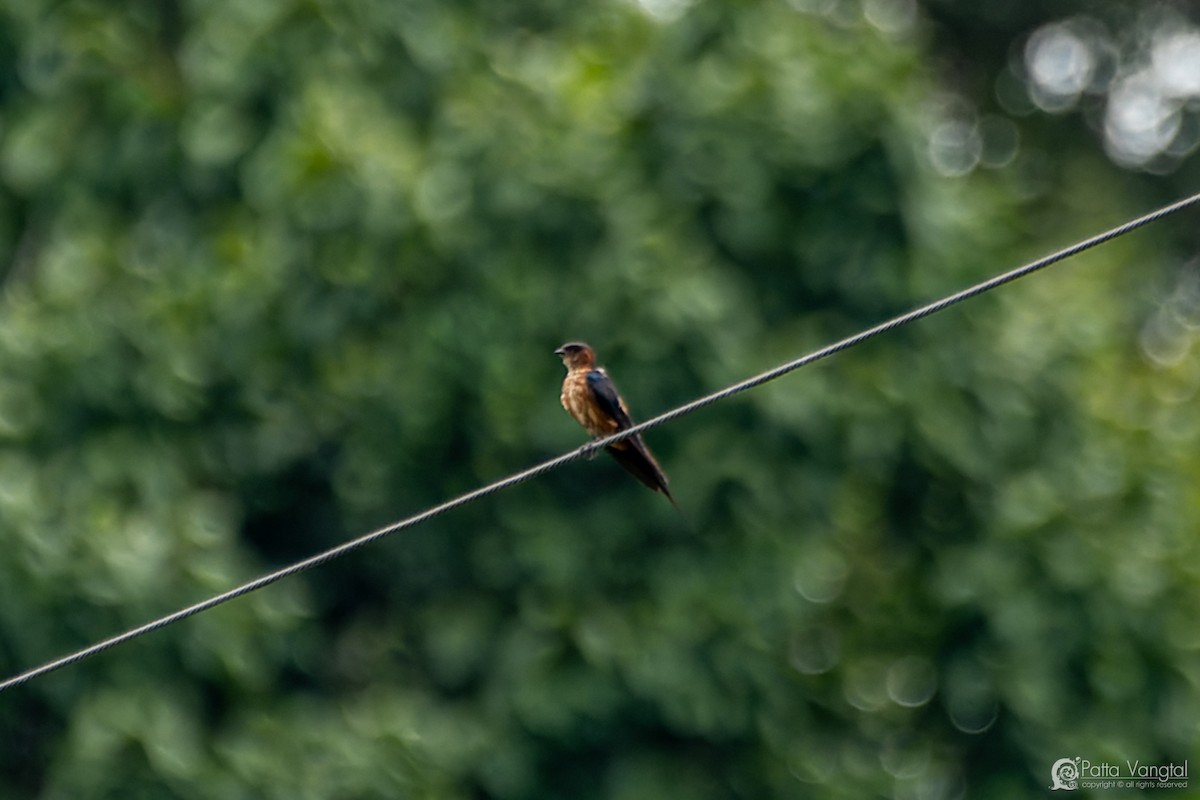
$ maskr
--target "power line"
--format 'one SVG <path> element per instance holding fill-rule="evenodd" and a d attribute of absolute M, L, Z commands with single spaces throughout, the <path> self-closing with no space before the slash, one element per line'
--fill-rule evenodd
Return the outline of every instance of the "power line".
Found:
<path fill-rule="evenodd" d="M 593 453 L 599 449 L 775 379 L 809 364 L 855 346 L 877 336 L 935 313 L 1042 269 L 1199 203 L 1200 194 L 1196 194 L 1044 257 L 889 320 L 747 379 L 675 408 L 606 438 L 595 441 L 399 521 L 245 583 L 230 590 L 31 669 L 0 682 L 1 692 L 217 606 L 330 561 L 391 534 L 413 527 L 449 511 L 544 474 Z"/>

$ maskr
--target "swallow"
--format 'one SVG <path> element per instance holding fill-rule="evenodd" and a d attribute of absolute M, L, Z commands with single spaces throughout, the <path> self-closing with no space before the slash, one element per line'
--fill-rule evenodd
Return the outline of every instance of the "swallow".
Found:
<path fill-rule="evenodd" d="M 627 406 L 603 367 L 597 366 L 595 353 L 588 344 L 580 342 L 569 342 L 554 351 L 562 360 L 567 370 L 562 387 L 561 402 L 565 410 L 595 439 L 603 438 L 634 426 Z M 678 506 L 669 489 L 667 478 L 639 433 L 607 446 L 605 450 L 623 467 L 651 490 L 663 493 L 677 510 Z"/>

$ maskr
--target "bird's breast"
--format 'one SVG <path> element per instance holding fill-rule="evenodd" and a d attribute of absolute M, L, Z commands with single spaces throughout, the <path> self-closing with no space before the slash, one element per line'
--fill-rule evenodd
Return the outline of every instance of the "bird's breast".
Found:
<path fill-rule="evenodd" d="M 618 423 L 603 413 L 596 403 L 587 382 L 587 369 L 569 373 L 564 380 L 561 395 L 561 402 L 565 410 L 593 437 L 605 436 L 615 432 L 618 428 Z"/>

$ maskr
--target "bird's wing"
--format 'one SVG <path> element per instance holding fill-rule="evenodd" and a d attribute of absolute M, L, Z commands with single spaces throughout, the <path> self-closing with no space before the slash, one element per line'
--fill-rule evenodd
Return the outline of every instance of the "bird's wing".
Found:
<path fill-rule="evenodd" d="M 667 477 L 639 435 L 634 435 L 620 442 L 607 446 L 606 450 L 627 470 L 651 490 L 662 492 L 678 510 L 678 505 L 670 492 Z M 587 374 L 586 383 L 590 393 L 590 398 L 600 412 L 618 423 L 618 430 L 625 430 L 633 425 L 627 409 L 615 386 L 602 368 L 596 368 Z"/>
<path fill-rule="evenodd" d="M 587 374 L 586 381 L 592 398 L 601 412 L 618 423 L 618 430 L 622 430 L 632 426 L 632 421 L 622 400 L 614 384 L 603 369 L 594 369 Z"/>

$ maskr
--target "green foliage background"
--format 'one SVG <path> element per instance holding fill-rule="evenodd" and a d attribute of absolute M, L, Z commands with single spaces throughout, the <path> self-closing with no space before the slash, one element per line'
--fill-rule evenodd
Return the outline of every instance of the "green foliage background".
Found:
<path fill-rule="evenodd" d="M 991 54 L 956 72 L 941 58 L 970 49 L 977 30 L 935 3 L 899 32 L 873 27 L 853 4 L 695 3 L 658 18 L 633 4 L 237 0 L 4 4 L 0 21 L 0 246 L 0 672 L 11 675 L 578 445 L 583 435 L 558 406 L 558 343 L 583 338 L 597 347 L 636 413 L 644 418 L 1182 195 L 1195 166 L 1158 178 L 1115 171 L 1071 121 L 1028 120 L 1011 163 L 946 178 L 928 160 L 929 133 L 956 112 L 950 89 L 990 104 L 974 84 Z M 1193 213 L 650 433 L 684 510 L 683 518 L 604 458 L 569 467 L 0 696 L 0 797 L 513 798 L 1015 797 L 1044 792 L 1057 758 L 1195 760 L 1200 706 L 1200 429 L 1194 349 L 1200 305 Z"/>

